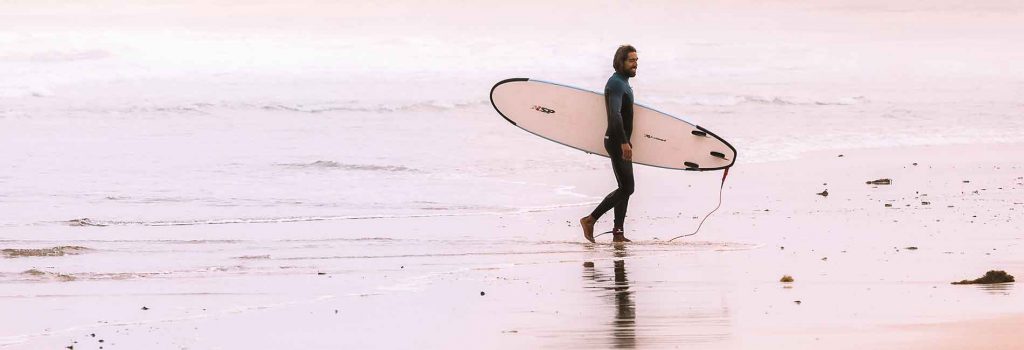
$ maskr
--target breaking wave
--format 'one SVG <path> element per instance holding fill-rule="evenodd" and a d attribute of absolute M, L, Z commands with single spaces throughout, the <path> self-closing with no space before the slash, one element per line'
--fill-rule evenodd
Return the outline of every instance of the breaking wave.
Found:
<path fill-rule="evenodd" d="M 722 95 L 693 95 L 680 97 L 666 98 L 655 98 L 651 100 L 656 103 L 674 103 L 686 105 L 709 106 L 734 106 L 748 104 L 753 104 L 787 106 L 791 105 L 804 106 L 855 105 L 869 102 L 865 96 L 846 97 L 833 99 L 815 99 L 795 97 L 762 96 L 746 95 Z"/>
<path fill-rule="evenodd" d="M 481 100 L 479 101 L 459 102 L 443 101 L 431 100 L 401 104 L 367 104 L 354 101 L 342 104 L 312 105 L 292 105 L 278 104 L 264 105 L 259 108 L 266 110 L 287 111 L 291 112 L 310 113 L 314 114 L 343 111 L 372 112 L 394 112 L 424 110 L 451 110 L 485 105 L 489 102 Z"/>
<path fill-rule="evenodd" d="M 313 168 L 336 169 L 359 171 L 371 171 L 394 172 L 421 172 L 419 170 L 402 166 L 386 165 L 347 164 L 331 161 L 320 160 L 310 163 L 302 163 L 280 164 L 283 166 L 297 168 Z"/>
<path fill-rule="evenodd" d="M 42 87 L 0 87 L 0 98 L 9 98 L 13 99 L 17 98 L 38 97 L 50 97 L 54 95 L 49 89 Z"/>
<path fill-rule="evenodd" d="M 72 50 L 62 51 L 54 50 L 34 52 L 28 52 L 14 53 L 3 56 L 0 56 L 0 61 L 22 61 L 43 63 L 64 62 L 104 59 L 110 57 L 111 53 L 104 50 L 92 49 L 90 50 Z"/>
<path fill-rule="evenodd" d="M 215 109 L 236 110 L 258 110 L 315 114 L 337 112 L 368 112 L 383 113 L 417 111 L 443 111 L 477 107 L 489 105 L 488 101 L 457 102 L 433 100 L 403 103 L 381 103 L 375 104 L 358 101 L 330 102 L 318 104 L 275 104 L 240 102 L 197 102 L 170 104 L 143 104 L 124 106 L 106 106 L 92 112 L 145 113 L 200 114 L 211 114 Z M 50 97 L 54 94 L 45 88 L 8 88 L 0 87 L 0 98 Z"/>

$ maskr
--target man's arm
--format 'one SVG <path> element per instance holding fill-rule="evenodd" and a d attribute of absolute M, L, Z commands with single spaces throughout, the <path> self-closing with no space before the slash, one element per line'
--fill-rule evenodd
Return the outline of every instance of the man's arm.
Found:
<path fill-rule="evenodd" d="M 621 113 L 623 96 L 625 93 L 624 85 L 618 82 L 612 82 L 606 89 L 605 93 L 607 101 L 607 110 L 609 127 L 613 135 L 609 135 L 620 142 L 625 143 L 626 138 L 625 135 L 623 118 Z"/>
<path fill-rule="evenodd" d="M 622 99 L 625 92 L 625 85 L 618 82 L 613 82 L 607 86 L 605 93 L 607 104 L 606 106 L 607 110 L 609 127 L 613 135 L 609 135 L 621 142 L 623 160 L 631 161 L 632 156 L 631 145 L 626 142 L 623 117 L 621 113 L 622 105 Z"/>

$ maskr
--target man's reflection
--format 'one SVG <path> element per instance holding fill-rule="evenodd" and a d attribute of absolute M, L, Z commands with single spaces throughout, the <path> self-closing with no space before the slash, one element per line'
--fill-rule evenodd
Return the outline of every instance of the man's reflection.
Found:
<path fill-rule="evenodd" d="M 613 265 L 613 279 L 596 270 L 594 262 L 584 262 L 584 278 L 592 282 L 591 288 L 599 288 L 605 291 L 602 296 L 610 295 L 615 307 L 616 311 L 611 330 L 612 345 L 616 348 L 636 348 L 636 325 L 635 304 L 632 300 L 632 293 L 629 289 L 629 285 L 626 273 L 624 260 L 614 260 Z M 627 255 L 624 247 L 616 247 L 615 256 L 621 258 Z"/>

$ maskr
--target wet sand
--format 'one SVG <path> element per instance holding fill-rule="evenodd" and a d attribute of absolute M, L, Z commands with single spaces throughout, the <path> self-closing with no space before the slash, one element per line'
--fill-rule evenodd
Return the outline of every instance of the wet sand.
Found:
<path fill-rule="evenodd" d="M 2 248 L 11 249 L 2 259 L 0 305 L 8 317 L 0 318 L 0 349 L 76 348 L 212 349 L 217 348 L 512 348 L 870 349 L 1012 349 L 1024 347 L 1017 329 L 1024 323 L 1024 301 L 1016 285 L 960 286 L 949 282 L 979 277 L 989 270 L 1005 270 L 1021 279 L 1024 267 L 1020 213 L 1024 208 L 1024 165 L 1018 155 L 1024 144 L 1003 144 L 829 151 L 790 161 L 737 165 L 726 183 L 723 206 L 696 236 L 668 244 L 667 238 L 690 232 L 715 203 L 720 173 L 690 173 L 637 168 L 637 189 L 626 224 L 632 245 L 585 244 L 575 221 L 590 210 L 590 205 L 496 214 L 434 216 L 248 224 L 166 226 L 59 226 L 21 227 L 5 231 Z M 600 196 L 614 180 L 598 176 L 565 174 L 580 185 L 574 191 Z M 865 181 L 892 178 L 892 185 L 865 185 Z M 783 274 L 795 277 L 793 283 L 779 283 Z M 599 230 L 607 227 L 610 217 L 599 222 Z"/>

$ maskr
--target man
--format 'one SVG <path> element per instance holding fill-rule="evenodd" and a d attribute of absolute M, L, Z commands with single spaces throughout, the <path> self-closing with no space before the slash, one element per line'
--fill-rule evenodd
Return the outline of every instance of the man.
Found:
<path fill-rule="evenodd" d="M 580 219 L 585 238 L 591 242 L 595 242 L 593 235 L 595 222 L 607 211 L 614 207 L 613 242 L 631 242 L 624 235 L 624 221 L 629 198 L 634 190 L 634 184 L 632 164 L 632 152 L 630 140 L 633 116 L 633 92 L 628 82 L 629 78 L 635 77 L 638 64 L 636 49 L 630 45 L 622 45 L 617 49 L 613 58 L 613 66 L 615 73 L 609 78 L 604 91 L 608 125 L 604 138 L 604 146 L 609 155 L 618 187 L 607 196 L 589 216 Z"/>

